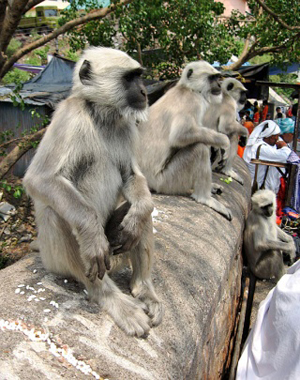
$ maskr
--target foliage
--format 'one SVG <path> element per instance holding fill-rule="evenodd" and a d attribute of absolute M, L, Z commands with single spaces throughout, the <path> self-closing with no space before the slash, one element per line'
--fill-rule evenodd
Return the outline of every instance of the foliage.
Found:
<path fill-rule="evenodd" d="M 3 77 L 2 82 L 5 85 L 15 83 L 13 84 L 18 84 L 23 83 L 28 80 L 29 80 L 31 76 L 30 73 L 16 69 L 14 69 L 10 71 Z"/>
<path fill-rule="evenodd" d="M 166 2 L 162 0 L 136 0 L 126 6 L 120 7 L 111 16 L 99 21 L 92 21 L 70 32 L 71 40 L 71 47 L 75 50 L 84 48 L 86 44 L 108 46 L 117 46 L 126 51 L 155 73 L 161 78 L 169 78 L 178 76 L 181 68 L 185 62 L 199 59 L 204 59 L 210 62 L 217 60 L 222 64 L 226 63 L 232 54 L 238 54 L 241 49 L 241 45 L 234 37 L 234 33 L 229 29 L 225 22 L 217 18 L 225 11 L 222 3 L 211 0 L 195 1 L 186 2 L 177 0 L 170 0 Z M 65 13 L 62 22 L 66 22 L 76 15 L 76 7 L 80 4 L 81 0 L 71 2 L 71 10 Z M 86 11 L 91 10 L 94 5 L 93 0 L 86 2 Z M 145 55 L 140 53 L 146 49 Z"/>
<path fill-rule="evenodd" d="M 15 52 L 21 47 L 22 43 L 16 39 L 12 38 L 10 42 L 6 51 L 7 56 L 10 57 L 12 56 L 14 52 Z"/>
<path fill-rule="evenodd" d="M 298 76 L 295 74 L 291 73 L 289 74 L 284 74 L 274 75 L 270 76 L 270 81 L 275 82 L 284 83 L 288 83 L 295 84 L 299 81 L 297 81 Z M 291 88 L 281 88 L 277 87 L 275 88 L 276 92 L 280 95 L 284 95 L 285 96 L 292 101 L 293 101 L 292 97 L 291 96 L 292 94 L 295 90 Z"/>
<path fill-rule="evenodd" d="M 4 180 L 0 181 L 0 190 L 1 188 L 4 190 L 8 193 L 12 193 L 13 197 L 17 199 L 21 198 L 25 191 L 22 185 L 14 185 L 10 183 L 9 184 L 7 180 Z"/>
<path fill-rule="evenodd" d="M 270 64 L 282 65 L 286 62 L 299 62 L 300 40 L 300 19 L 299 4 L 297 0 L 248 0 L 247 2 L 251 13 L 244 15 L 235 10 L 229 22 L 234 25 L 238 19 L 240 21 L 235 30 L 236 36 L 245 39 L 251 35 L 250 46 L 245 60 L 248 60 L 254 57 L 269 53 Z M 261 8 L 263 4 L 265 8 Z"/>

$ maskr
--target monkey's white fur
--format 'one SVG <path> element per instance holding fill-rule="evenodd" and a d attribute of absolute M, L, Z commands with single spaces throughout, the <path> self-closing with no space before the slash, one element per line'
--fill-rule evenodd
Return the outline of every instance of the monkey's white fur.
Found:
<path fill-rule="evenodd" d="M 276 198 L 274 193 L 270 190 L 258 190 L 252 197 L 252 209 L 246 222 L 246 227 L 244 233 L 244 248 L 249 267 L 252 273 L 257 277 L 261 279 L 268 279 L 274 277 L 278 281 L 285 272 L 283 261 L 282 252 L 289 254 L 292 260 L 295 256 L 295 245 L 292 237 L 279 228 L 276 223 Z"/>
<path fill-rule="evenodd" d="M 42 259 L 47 270 L 66 276 L 73 276 L 86 286 L 90 299 L 100 304 L 127 334 L 140 336 L 148 332 L 151 326 L 159 324 L 162 318 L 162 307 L 154 290 L 151 278 L 153 255 L 153 238 L 151 214 L 153 205 L 146 181 L 134 160 L 137 133 L 136 126 L 137 119 L 145 119 L 146 111 L 146 95 L 141 92 L 139 96 L 145 96 L 145 109 L 132 109 L 127 100 L 122 78 L 126 72 L 140 68 L 139 64 L 123 52 L 107 48 L 90 48 L 85 51 L 75 68 L 72 94 L 58 106 L 51 123 L 24 178 L 24 183 L 27 191 L 34 201 L 38 231 L 38 244 Z M 121 195 L 132 205 L 122 222 L 120 232 L 130 246 L 130 252 L 122 255 L 131 259 L 133 272 L 130 286 L 133 297 L 123 294 L 105 272 L 105 267 L 109 269 L 109 258 L 110 246 L 104 230 L 108 220 L 118 205 Z M 80 77 L 80 68 L 88 60 L 91 70 L 83 82 Z"/>
<path fill-rule="evenodd" d="M 246 98 L 244 95 L 247 90 L 246 89 L 241 82 L 233 78 L 225 78 L 221 85 L 223 96 L 223 98 L 221 106 L 217 105 L 212 105 L 208 110 L 203 121 L 205 125 L 228 136 L 230 140 L 230 147 L 228 153 L 228 159 L 224 167 L 220 168 L 218 171 L 233 178 L 241 184 L 243 184 L 243 180 L 232 168 L 237 151 L 239 136 L 248 137 L 248 130 L 237 121 L 237 114 L 239 110 L 243 108 Z M 213 165 L 213 171 L 217 165 L 218 158 Z"/>
<path fill-rule="evenodd" d="M 139 129 L 140 141 L 138 159 L 141 169 L 147 180 L 150 188 L 160 193 L 171 194 L 186 194 L 193 188 L 192 196 L 197 202 L 207 205 L 230 220 L 232 212 L 211 196 L 212 184 L 212 173 L 210 161 L 210 146 L 224 149 L 229 147 L 229 139 L 223 134 L 205 127 L 202 121 L 204 115 L 211 104 L 221 104 L 222 96 L 218 82 L 209 78 L 219 77 L 219 72 L 206 62 L 198 61 L 187 64 L 177 85 L 169 90 L 166 94 L 150 107 L 148 121 L 140 125 Z"/>

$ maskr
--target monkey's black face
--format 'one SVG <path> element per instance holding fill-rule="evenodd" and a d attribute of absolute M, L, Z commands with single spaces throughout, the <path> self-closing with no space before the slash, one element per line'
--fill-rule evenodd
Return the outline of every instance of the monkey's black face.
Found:
<path fill-rule="evenodd" d="M 241 91 L 239 102 L 241 104 L 245 104 L 247 100 L 247 94 L 246 96 L 247 91 Z"/>
<path fill-rule="evenodd" d="M 123 77 L 123 84 L 125 89 L 126 95 L 127 103 L 129 107 L 139 110 L 144 110 L 147 104 L 147 93 L 141 77 L 144 69 L 140 68 L 139 69 L 133 70 L 126 73 Z"/>
<path fill-rule="evenodd" d="M 273 203 L 271 203 L 265 206 L 261 207 L 262 213 L 265 217 L 269 217 L 272 216 L 274 210 L 273 209 Z"/>
<path fill-rule="evenodd" d="M 211 90 L 212 95 L 220 95 L 221 93 L 221 81 L 222 77 L 221 74 L 212 74 L 214 75 L 210 75 L 208 79 L 209 79 Z"/>

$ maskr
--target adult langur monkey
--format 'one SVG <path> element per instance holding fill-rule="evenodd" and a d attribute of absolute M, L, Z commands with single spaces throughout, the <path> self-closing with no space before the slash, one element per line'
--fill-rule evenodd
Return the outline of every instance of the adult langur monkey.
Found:
<path fill-rule="evenodd" d="M 186 66 L 178 83 L 150 107 L 149 117 L 148 121 L 141 124 L 139 128 L 140 140 L 138 159 L 141 169 L 147 180 L 150 188 L 158 193 L 171 194 L 186 194 L 193 188 L 192 197 L 198 202 L 210 207 L 228 219 L 232 218 L 230 210 L 211 196 L 212 186 L 212 171 L 210 161 L 210 147 L 229 148 L 229 140 L 226 135 L 205 127 L 202 121 L 204 114 L 211 105 L 215 103 L 220 106 L 222 99 L 220 80 L 221 74 L 204 60 L 190 63 Z"/>
<path fill-rule="evenodd" d="M 283 252 L 289 255 L 292 260 L 295 256 L 295 245 L 292 237 L 280 229 L 276 223 L 276 200 L 275 193 L 270 190 L 258 190 L 252 197 L 252 209 L 247 219 L 244 234 L 244 248 L 249 268 L 254 275 L 260 279 L 269 279 L 273 277 L 278 281 L 285 272 L 283 260 Z"/>
<path fill-rule="evenodd" d="M 51 123 L 24 178 L 24 183 L 27 191 L 34 201 L 38 231 L 38 243 L 44 266 L 50 271 L 66 276 L 72 276 L 85 285 L 90 299 L 100 304 L 127 334 L 141 336 L 148 332 L 151 326 L 159 324 L 162 318 L 162 307 L 154 290 L 150 275 L 153 258 L 153 236 L 151 214 L 153 207 L 151 196 L 145 180 L 134 159 L 137 120 L 145 120 L 147 113 L 147 100 L 146 91 L 141 79 L 142 69 L 138 63 L 123 52 L 112 49 L 94 47 L 86 50 L 76 66 L 74 72 L 72 93 L 67 99 L 60 103 L 55 112 Z M 130 286 L 133 297 L 123 294 L 105 271 L 110 269 L 110 253 L 122 253 L 131 259 L 133 272 Z M 122 195 L 127 202 L 115 211 Z"/>
<path fill-rule="evenodd" d="M 221 105 L 211 105 L 204 117 L 204 125 L 209 126 L 215 130 L 216 130 L 227 135 L 230 140 L 230 146 L 228 154 L 228 160 L 223 165 L 216 157 L 220 156 L 220 152 L 217 152 L 212 149 L 214 158 L 212 158 L 212 164 L 213 170 L 220 172 L 233 178 L 241 184 L 243 184 L 243 180 L 232 168 L 234 160 L 237 154 L 237 152 L 239 137 L 243 138 L 246 142 L 248 135 L 248 130 L 237 121 L 237 112 L 242 109 L 247 99 L 246 94 L 247 91 L 241 82 L 233 78 L 225 78 L 221 85 L 223 96 L 223 100 Z"/>

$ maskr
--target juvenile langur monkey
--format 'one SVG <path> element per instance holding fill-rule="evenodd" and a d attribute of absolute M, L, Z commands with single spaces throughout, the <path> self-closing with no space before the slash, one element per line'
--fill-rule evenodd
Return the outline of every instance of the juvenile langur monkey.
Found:
<path fill-rule="evenodd" d="M 88 48 L 75 67 L 73 79 L 74 83 L 71 95 L 59 105 L 55 112 L 51 123 L 24 178 L 24 183 L 27 191 L 34 201 L 38 231 L 38 243 L 43 263 L 47 270 L 66 276 L 72 276 L 85 285 L 90 299 L 100 304 L 127 334 L 141 336 L 148 332 L 151 326 L 160 324 L 162 317 L 162 307 L 154 290 L 150 275 L 153 261 L 153 237 L 151 213 L 153 208 L 151 195 L 146 182 L 135 161 L 136 121 L 145 119 L 147 115 L 147 101 L 146 90 L 141 80 L 142 69 L 138 63 L 123 52 L 111 48 Z M 123 294 L 106 273 L 110 268 L 110 254 L 112 253 L 122 253 L 131 260 L 133 272 L 130 286 L 133 297 Z M 127 202 L 117 209 L 121 195 Z"/>
<path fill-rule="evenodd" d="M 212 172 L 210 160 L 210 147 L 229 148 L 229 140 L 226 135 L 205 127 L 202 123 L 203 116 L 212 103 L 221 106 L 222 96 L 220 82 L 221 74 L 204 60 L 190 63 L 186 66 L 178 83 L 150 107 L 149 118 L 147 122 L 142 123 L 139 129 L 140 135 L 140 141 L 138 159 L 141 169 L 147 180 L 149 187 L 159 193 L 170 194 L 186 194 L 193 188 L 192 197 L 198 202 L 210 207 L 231 221 L 231 211 L 211 196 L 212 186 Z"/>
<path fill-rule="evenodd" d="M 249 268 L 254 275 L 260 279 L 269 279 L 273 277 L 278 281 L 285 272 L 283 260 L 283 252 L 287 253 L 292 260 L 295 256 L 295 246 L 292 237 L 287 234 L 278 227 L 276 223 L 276 202 L 275 193 L 270 190 L 258 190 L 252 197 L 252 209 L 247 219 L 244 234 L 244 248 Z"/>
<path fill-rule="evenodd" d="M 230 145 L 227 162 L 222 166 L 218 166 L 217 159 L 212 165 L 213 169 L 231 177 L 243 185 L 243 180 L 232 168 L 234 160 L 237 154 L 237 151 L 239 136 L 246 140 L 248 136 L 248 130 L 237 121 L 237 112 L 242 109 L 247 99 L 246 94 L 247 91 L 241 82 L 233 78 L 225 78 L 221 85 L 223 96 L 223 100 L 221 105 L 213 105 L 210 107 L 205 115 L 203 123 L 211 128 L 227 135 L 230 140 Z M 217 156 L 216 152 L 213 153 Z"/>

